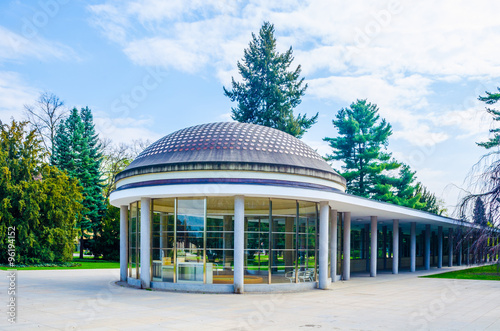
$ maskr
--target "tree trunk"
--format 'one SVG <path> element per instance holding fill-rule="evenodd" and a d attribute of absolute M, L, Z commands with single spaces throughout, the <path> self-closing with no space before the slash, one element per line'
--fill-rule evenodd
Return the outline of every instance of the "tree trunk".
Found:
<path fill-rule="evenodd" d="M 83 259 L 83 228 L 82 231 L 80 241 L 80 259 Z"/>

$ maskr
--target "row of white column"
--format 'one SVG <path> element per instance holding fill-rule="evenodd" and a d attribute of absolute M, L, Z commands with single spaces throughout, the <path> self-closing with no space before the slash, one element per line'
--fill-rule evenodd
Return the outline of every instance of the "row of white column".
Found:
<path fill-rule="evenodd" d="M 350 262 L 351 240 L 351 212 L 343 212 L 344 227 L 343 240 L 344 245 L 343 250 L 344 254 L 342 263 L 342 279 L 347 281 L 350 277 Z M 378 249 L 377 243 L 378 235 L 377 216 L 371 216 L 370 223 L 371 248 L 370 261 L 370 277 L 376 277 L 377 271 Z M 393 220 L 393 246 L 392 269 L 392 274 L 398 274 L 399 270 L 399 220 Z M 416 272 L 416 222 L 410 222 L 410 272 Z M 424 268 L 430 271 L 431 233 L 430 225 L 426 223 L 425 234 Z M 330 274 L 333 282 L 336 280 L 337 252 L 336 240 L 331 240 L 330 248 L 331 262 Z M 440 225 L 438 228 L 438 268 L 442 268 L 443 252 L 443 229 Z M 453 229 L 449 228 L 449 241 L 448 266 L 453 267 Z M 333 211 L 331 223 L 331 239 L 337 238 L 337 211 Z"/>
<path fill-rule="evenodd" d="M 337 273 L 337 256 L 338 212 L 330 209 L 328 201 L 321 201 L 320 205 L 319 230 L 319 253 L 318 260 L 319 264 L 318 285 L 319 289 L 327 289 L 330 279 L 335 282 Z M 235 196 L 234 210 L 234 293 L 244 293 L 244 196 Z M 151 261 L 151 253 L 149 248 L 151 243 L 151 208 L 151 198 L 141 198 L 141 239 L 140 261 Z M 128 205 L 123 205 L 120 209 L 120 279 L 124 282 L 127 278 L 128 246 Z M 343 212 L 344 227 L 343 236 L 343 245 L 342 278 L 347 281 L 350 277 L 351 227 L 351 212 Z M 377 273 L 378 247 L 377 248 L 378 225 L 377 216 L 371 216 L 370 222 L 371 236 L 370 277 L 375 277 Z M 399 220 L 393 220 L 393 249 L 392 270 L 393 274 L 397 274 L 399 269 Z M 411 221 L 410 232 L 410 272 L 416 272 L 416 223 Z M 150 288 L 151 272 L 151 263 L 141 263 L 140 270 L 141 287 Z M 430 270 L 430 225 L 427 224 L 425 230 L 425 246 L 424 265 L 426 270 Z M 438 226 L 438 268 L 442 268 L 443 238 L 443 228 Z M 450 240 L 448 265 L 452 267 L 453 259 L 452 229 L 450 229 L 449 236 Z M 330 270 L 328 270 L 328 258 L 330 254 Z"/>

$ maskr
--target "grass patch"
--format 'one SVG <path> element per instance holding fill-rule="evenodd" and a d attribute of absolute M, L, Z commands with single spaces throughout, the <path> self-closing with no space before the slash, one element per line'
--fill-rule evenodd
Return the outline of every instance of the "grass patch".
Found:
<path fill-rule="evenodd" d="M 107 261 L 86 258 L 82 259 L 74 258 L 73 262 L 57 263 L 48 263 L 36 265 L 19 265 L 14 268 L 9 267 L 4 265 L 0 265 L 0 270 L 7 270 L 11 269 L 24 270 L 54 270 L 77 269 L 100 269 L 119 268 L 120 266 L 119 262 Z"/>
<path fill-rule="evenodd" d="M 454 271 L 444 273 L 425 276 L 420 276 L 423 278 L 435 278 L 458 279 L 462 279 L 485 280 L 493 280 L 500 281 L 500 274 L 497 270 L 497 265 L 495 264 L 493 265 L 483 266 Z"/>

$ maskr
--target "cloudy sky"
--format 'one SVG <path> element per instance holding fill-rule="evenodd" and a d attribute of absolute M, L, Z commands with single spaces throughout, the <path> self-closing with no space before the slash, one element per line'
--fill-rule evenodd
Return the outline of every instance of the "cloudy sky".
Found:
<path fill-rule="evenodd" d="M 452 211 L 470 168 L 485 151 L 474 143 L 487 139 L 492 122 L 477 97 L 500 86 L 500 2 L 488 0 L 394 1 L 295 1 L 177 0 L 93 1 L 42 0 L 38 1 L 1 1 L 0 6 L 0 120 L 23 119 L 23 105 L 32 103 L 42 91 L 51 91 L 63 99 L 68 107 L 89 106 L 93 111 L 100 134 L 118 143 L 140 138 L 154 140 L 181 128 L 202 123 L 230 120 L 231 103 L 223 94 L 222 86 L 229 86 L 232 76 L 239 79 L 236 66 L 250 40 L 252 32 L 257 32 L 265 20 L 275 24 L 278 47 L 282 52 L 292 45 L 295 57 L 294 66 L 300 64 L 309 87 L 297 112 L 320 115 L 318 123 L 302 139 L 323 155 L 331 151 L 321 138 L 337 134 L 331 122 L 336 112 L 356 100 L 365 98 L 379 106 L 381 116 L 391 123 L 394 131 L 388 147 L 396 158 L 409 164 L 417 173 L 418 179 L 443 199 Z"/>

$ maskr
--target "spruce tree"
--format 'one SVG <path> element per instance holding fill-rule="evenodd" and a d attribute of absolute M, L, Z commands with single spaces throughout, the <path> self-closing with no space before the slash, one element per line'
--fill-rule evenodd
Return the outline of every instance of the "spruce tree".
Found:
<path fill-rule="evenodd" d="M 479 225 L 486 226 L 488 222 L 487 220 L 485 207 L 483 201 L 480 197 L 478 197 L 475 202 L 473 213 L 473 221 L 474 223 Z"/>
<path fill-rule="evenodd" d="M 446 208 L 444 206 L 444 202 L 440 200 L 422 184 L 423 183 L 418 182 L 415 188 L 415 195 L 420 195 L 420 202 L 426 204 L 421 208 L 421 210 L 439 215 L 441 215 L 446 212 Z"/>
<path fill-rule="evenodd" d="M 300 114 L 294 116 L 293 111 L 301 102 L 301 98 L 307 89 L 307 84 L 303 84 L 305 78 L 300 78 L 301 68 L 300 64 L 295 70 L 288 70 L 293 60 L 292 50 L 291 46 L 285 53 L 281 54 L 276 50 L 276 40 L 274 36 L 274 26 L 266 21 L 261 28 L 258 36 L 252 33 L 252 40 L 244 51 L 243 59 L 237 63 L 238 70 L 243 80 L 240 84 L 232 78 L 232 91 L 227 90 L 224 86 L 224 93 L 232 101 L 237 103 L 237 107 L 232 108 L 232 118 L 240 122 L 257 124 L 275 128 L 300 138 L 317 120 L 318 114 L 310 118 Z"/>
<path fill-rule="evenodd" d="M 82 188 L 83 199 L 82 203 L 84 208 L 82 213 L 84 215 L 78 225 L 81 232 L 81 244 L 84 238 L 93 236 L 95 241 L 101 225 L 102 217 L 106 209 L 100 168 L 102 160 L 102 156 L 99 150 L 100 146 L 97 134 L 96 135 L 91 112 L 87 107 L 81 109 L 80 113 L 75 107 L 71 112 L 69 116 L 59 127 L 55 139 L 55 146 L 52 158 L 52 163 L 62 170 L 66 170 L 71 177 L 78 179 Z M 83 258 L 83 245 L 80 246 L 80 257 Z"/>
<path fill-rule="evenodd" d="M 493 128 L 488 131 L 493 134 L 493 137 L 488 140 L 487 142 L 477 143 L 478 145 L 486 148 L 487 149 L 500 146 L 500 128 Z M 495 93 L 485 92 L 487 96 L 483 97 L 481 95 L 478 99 L 484 102 L 488 105 L 495 104 L 500 98 L 500 93 Z M 488 113 L 492 115 L 494 121 L 500 121 L 500 111 L 492 108 L 486 108 Z M 500 92 L 500 88 L 497 88 L 499 92 Z"/>
<path fill-rule="evenodd" d="M 338 160 L 344 163 L 340 172 L 347 182 L 347 192 L 358 196 L 367 197 L 382 196 L 393 184 L 392 177 L 388 175 L 387 171 L 397 169 L 400 165 L 395 161 L 391 159 L 391 154 L 385 151 L 388 142 L 388 138 L 392 133 L 392 127 L 384 119 L 380 120 L 377 106 L 364 100 L 358 100 L 348 108 L 344 108 L 339 111 L 332 122 L 338 131 L 338 137 L 332 138 L 324 138 L 333 149 L 333 154 L 327 156 L 327 160 Z"/>

